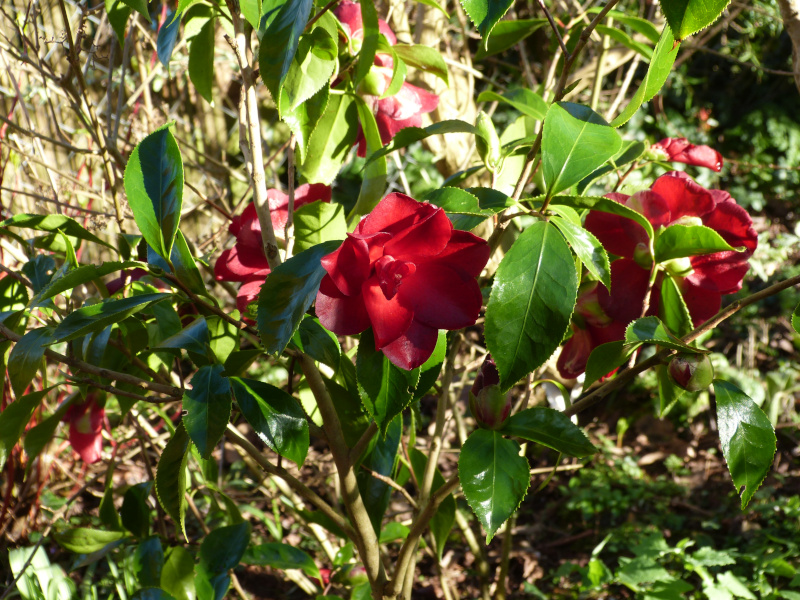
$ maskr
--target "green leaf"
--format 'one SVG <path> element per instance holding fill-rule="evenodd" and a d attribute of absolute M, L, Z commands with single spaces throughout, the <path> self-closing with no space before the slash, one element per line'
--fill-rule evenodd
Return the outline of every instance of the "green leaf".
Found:
<path fill-rule="evenodd" d="M 618 215 L 633 220 L 644 228 L 648 237 L 652 239 L 654 235 L 652 224 L 640 213 L 620 203 L 608 198 L 591 196 L 557 196 L 552 199 L 553 204 L 565 205 L 577 210 L 596 210 Z"/>
<path fill-rule="evenodd" d="M 58 342 L 69 341 L 92 332 L 100 331 L 109 325 L 117 323 L 159 301 L 171 295 L 167 293 L 150 293 L 114 300 L 105 300 L 99 303 L 81 308 L 71 313 L 61 321 L 53 333 L 54 340 Z"/>
<path fill-rule="evenodd" d="M 485 46 L 481 44 L 473 60 L 479 61 L 485 58 L 505 51 L 514 46 L 547 24 L 547 20 L 543 18 L 525 19 L 500 21 L 496 24 Z"/>
<path fill-rule="evenodd" d="M 671 225 L 660 231 L 655 241 L 654 247 L 655 261 L 659 263 L 678 258 L 735 250 L 715 231 L 708 227 L 700 225 L 695 226 L 679 225 Z"/>
<path fill-rule="evenodd" d="M 493 102 L 495 101 L 507 103 L 524 115 L 540 120 L 544 119 L 548 110 L 548 105 L 540 95 L 532 91 L 525 88 L 520 88 L 501 94 L 491 91 L 484 91 L 477 97 L 477 102 Z"/>
<path fill-rule="evenodd" d="M 376 534 L 380 534 L 382 519 L 389 505 L 392 489 L 387 483 L 374 477 L 372 473 L 391 478 L 394 472 L 398 457 L 398 451 L 403 428 L 402 419 L 398 414 L 388 425 L 385 436 L 379 437 L 371 450 L 364 458 L 360 465 L 366 468 L 357 470 L 357 480 L 360 493 L 365 505 L 367 512 Z"/>
<path fill-rule="evenodd" d="M 27 289 L 24 284 L 15 278 L 11 277 L 5 277 L 0 280 L 0 309 L 3 313 L 0 321 L 5 319 L 9 316 L 8 313 L 22 310 L 26 308 L 29 300 Z"/>
<path fill-rule="evenodd" d="M 184 416 L 183 421 L 186 431 L 204 459 L 209 459 L 218 441 L 222 438 L 230 418 L 232 402 L 230 383 L 227 377 L 223 376 L 224 367 L 218 364 L 201 367 L 195 374 L 191 381 L 193 388 L 184 394 L 183 403 Z"/>
<path fill-rule="evenodd" d="M 170 515 L 187 540 L 185 528 L 185 517 L 187 506 L 185 495 L 187 489 L 186 466 L 189 454 L 190 439 L 182 422 L 176 428 L 174 433 L 164 449 L 158 463 L 155 480 L 156 493 L 160 503 L 165 512 Z"/>
<path fill-rule="evenodd" d="M 305 102 L 299 105 L 293 110 L 289 108 L 286 96 L 281 95 L 281 108 L 280 113 L 283 120 L 295 136 L 298 162 L 302 164 L 306 156 L 306 151 L 310 138 L 327 107 L 330 93 L 330 86 L 326 85 Z"/>
<path fill-rule="evenodd" d="M 488 49 L 488 41 L 493 29 L 513 4 L 513 0 L 460 0 L 465 11 L 478 30 L 483 40 L 483 47 Z"/>
<path fill-rule="evenodd" d="M 353 212 L 357 215 L 365 215 L 372 211 L 383 196 L 386 188 L 387 172 L 387 166 L 385 156 L 373 161 L 369 161 L 369 157 L 380 150 L 383 146 L 380 134 L 374 114 L 360 96 L 357 100 L 357 107 L 362 130 L 366 141 L 368 161 L 364 170 L 362 184 Z"/>
<path fill-rule="evenodd" d="M 34 460 L 44 448 L 52 439 L 56 430 L 67 411 L 70 405 L 79 397 L 74 395 L 72 398 L 62 403 L 55 412 L 30 430 L 25 435 L 23 447 L 30 461 Z"/>
<path fill-rule="evenodd" d="M 225 573 L 239 564 L 245 554 L 250 542 L 251 527 L 248 522 L 244 521 L 233 525 L 219 527 L 208 533 L 201 544 L 199 552 L 199 563 L 209 574 Z"/>
<path fill-rule="evenodd" d="M 297 254 L 281 264 L 271 273 L 262 287 L 258 302 L 258 326 L 265 352 L 269 354 L 279 354 L 283 351 L 297 329 L 304 315 L 314 301 L 321 281 L 325 273 L 320 261 L 322 257 L 334 251 L 341 243 L 330 241 L 315 246 Z"/>
<path fill-rule="evenodd" d="M 429 46 L 421 45 L 395 44 L 392 48 L 396 55 L 400 57 L 405 63 L 427 73 L 433 74 L 440 79 L 447 85 L 449 85 L 449 77 L 447 65 L 439 51 Z"/>
<path fill-rule="evenodd" d="M 445 17 L 449 19 L 449 15 L 443 7 L 435 0 L 416 0 L 421 4 L 423 4 L 437 9 L 443 13 Z"/>
<path fill-rule="evenodd" d="M 572 254 L 560 233 L 550 222 L 538 221 L 524 231 L 505 255 L 497 270 L 486 312 L 485 334 L 487 346 L 493 357 L 500 373 L 500 386 L 505 390 L 546 361 L 560 344 L 568 328 L 577 296 L 578 280 Z"/>
<path fill-rule="evenodd" d="M 650 316 L 635 320 L 627 326 L 625 336 L 625 341 L 630 344 L 653 344 L 679 351 L 700 354 L 704 353 L 704 351 L 684 343 L 666 328 L 659 318 L 654 316 Z"/>
<path fill-rule="evenodd" d="M 582 429 L 573 423 L 567 416 L 560 412 L 550 408 L 537 407 L 527 409 L 513 415 L 506 420 L 499 432 L 505 435 L 513 436 L 544 445 L 561 453 L 580 458 L 593 455 L 598 451 L 588 439 Z"/>
<path fill-rule="evenodd" d="M 136 537 L 143 540 L 148 537 L 150 530 L 150 509 L 147 501 L 153 483 L 148 481 L 131 486 L 125 493 L 122 506 L 120 510 L 121 521 L 124 527 Z"/>
<path fill-rule="evenodd" d="M 307 576 L 321 580 L 319 570 L 314 561 L 306 552 L 289 544 L 277 543 L 266 543 L 249 547 L 241 561 L 245 564 L 267 566 L 277 569 L 301 569 Z"/>
<path fill-rule="evenodd" d="M 513 200 L 496 190 L 485 188 L 472 188 L 468 190 L 451 187 L 444 187 L 433 190 L 425 195 L 423 199 L 444 209 L 456 229 L 471 230 L 486 219 L 500 212 L 509 206 L 513 205 Z"/>
<path fill-rule="evenodd" d="M 578 195 L 583 195 L 585 191 L 593 181 L 613 171 L 638 159 L 644 153 L 645 145 L 642 141 L 628 140 L 630 141 L 624 141 L 619 151 L 609 162 L 597 169 L 582 180 L 578 185 L 576 189 Z"/>
<path fill-rule="evenodd" d="M 181 350 L 181 349 L 203 355 L 206 355 L 206 348 L 209 343 L 209 329 L 205 317 L 201 316 L 175 334 L 162 340 L 152 347 L 152 350 L 173 349 Z"/>
<path fill-rule="evenodd" d="M 430 530 L 434 538 L 438 560 L 442 560 L 443 552 L 448 536 L 455 523 L 456 503 L 455 499 L 451 493 L 442 501 L 430 522 Z M 419 483 L 423 480 L 428 460 L 427 455 L 413 447 L 408 448 L 409 457 L 414 474 Z M 438 467 L 434 471 L 432 491 L 435 491 L 446 483 Z"/>
<path fill-rule="evenodd" d="M 55 214 L 44 215 L 30 214 L 17 214 L 10 218 L 0 222 L 0 228 L 14 227 L 34 229 L 40 231 L 53 232 L 60 231 L 70 237 L 88 241 L 103 245 L 113 250 L 117 250 L 112 245 L 104 241 L 88 231 L 75 220 L 67 216 Z"/>
<path fill-rule="evenodd" d="M 413 401 L 415 389 L 419 381 L 419 368 L 407 372 L 392 364 L 382 352 L 375 349 L 374 335 L 371 328 L 361 334 L 356 362 L 356 368 L 359 392 L 365 407 L 384 435 L 390 423 L 398 415 Z"/>
<path fill-rule="evenodd" d="M 49 328 L 39 328 L 27 332 L 14 346 L 8 358 L 8 376 L 16 397 L 20 399 L 42 364 L 42 358 L 48 344 L 53 341 L 53 330 Z"/>
<path fill-rule="evenodd" d="M 372 0 L 360 0 L 360 5 L 362 21 L 362 39 L 357 62 L 353 77 L 353 85 L 356 86 L 366 77 L 374 63 L 375 55 L 379 45 L 380 40 L 379 21 L 375 5 Z"/>
<path fill-rule="evenodd" d="M 576 184 L 615 155 L 622 145 L 621 137 L 602 117 L 588 107 L 571 103 L 562 102 L 551 105 L 544 122 L 542 145 L 542 166 L 548 199 Z"/>
<path fill-rule="evenodd" d="M 633 16 L 617 10 L 612 10 L 605 13 L 608 17 L 629 27 L 634 31 L 643 35 L 649 40 L 654 43 L 658 42 L 660 35 L 657 28 L 649 20 L 639 17 Z M 603 9 L 599 5 L 586 10 L 586 14 L 598 14 Z"/>
<path fill-rule="evenodd" d="M 585 380 L 582 388 L 585 390 L 592 384 L 624 364 L 628 359 L 630 355 L 637 346 L 632 346 L 626 343 L 622 340 L 602 344 L 593 349 L 588 358 L 585 373 Z"/>
<path fill-rule="evenodd" d="M 794 311 L 792 315 L 792 325 L 794 329 L 797 333 L 800 333 L 800 304 L 798 304 Z"/>
<path fill-rule="evenodd" d="M 653 50 L 649 45 L 635 40 L 625 32 L 620 29 L 603 25 L 599 25 L 595 28 L 599 34 L 606 36 L 627 48 L 637 52 L 648 60 L 652 58 Z"/>
<path fill-rule="evenodd" d="M 152 22 L 151 21 L 148 6 L 148 0 L 121 0 L 126 4 L 132 9 L 136 11 L 143 16 L 148 23 Z"/>
<path fill-rule="evenodd" d="M 661 8 L 676 40 L 680 41 L 709 26 L 720 17 L 726 7 L 730 4 L 730 0 L 663 0 Z"/>
<path fill-rule="evenodd" d="M 125 169 L 124 186 L 134 218 L 146 242 L 165 260 L 169 260 L 181 213 L 184 179 L 183 165 L 180 150 L 175 139 L 169 129 L 172 123 L 168 123 L 150 134 L 139 143 L 131 154 Z"/>
<path fill-rule="evenodd" d="M 304 412 L 295 398 L 277 387 L 253 379 L 231 378 L 233 394 L 243 415 L 253 428 L 258 437 L 274 451 L 301 466 L 306 458 L 309 446 L 309 427 Z"/>
<path fill-rule="evenodd" d="M 166 592 L 170 594 L 177 600 L 196 600 L 194 581 L 194 557 L 181 546 L 176 546 L 167 550 L 166 557 L 161 573 L 160 587 Z"/>
<path fill-rule="evenodd" d="M 611 127 L 618 127 L 629 121 L 643 103 L 648 101 L 656 95 L 665 83 L 676 57 L 679 46 L 675 41 L 669 29 L 666 25 L 656 46 L 644 79 L 626 107 L 611 123 Z"/>
<path fill-rule="evenodd" d="M 336 68 L 337 62 L 337 43 L 323 27 L 315 27 L 313 31 L 301 37 L 295 56 L 287 73 L 281 92 L 280 107 L 287 106 L 290 110 L 294 110 L 328 84 Z"/>
<path fill-rule="evenodd" d="M 741 497 L 741 508 L 745 508 L 765 478 L 772 464 L 777 442 L 774 430 L 768 418 L 752 399 L 741 390 L 731 383 L 717 379 L 713 383 L 716 397 L 717 421 L 722 451 L 728 466 L 734 485 Z"/>
<path fill-rule="evenodd" d="M 473 125 L 459 120 L 446 120 L 435 123 L 424 128 L 416 127 L 407 127 L 398 132 L 389 144 L 377 152 L 367 158 L 368 163 L 397 150 L 404 148 L 416 142 L 431 136 L 449 133 L 469 133 L 477 135 L 477 130 Z"/>
<path fill-rule="evenodd" d="M 331 203 L 316 201 L 299 207 L 294 213 L 294 221 L 296 242 L 295 246 L 296 252 L 301 252 L 321 243 L 332 241 L 342 242 L 347 234 L 347 225 L 343 205 L 336 203 Z"/>
<path fill-rule="evenodd" d="M 358 132 L 358 115 L 355 98 L 349 94 L 331 94 L 324 112 L 310 136 L 303 163 L 300 166 L 300 171 L 309 183 L 323 183 L 329 186 L 336 176 L 347 155 L 356 139 Z"/>
<path fill-rule="evenodd" d="M 0 471 L 2 471 L 11 452 L 20 439 L 36 408 L 40 406 L 42 399 L 54 387 L 52 386 L 43 390 L 34 392 L 22 397 L 17 398 L 14 402 L 9 403 L 0 414 Z"/>
<path fill-rule="evenodd" d="M 550 220 L 562 233 L 575 253 L 590 273 L 594 275 L 607 289 L 611 289 L 610 268 L 607 253 L 597 238 L 587 230 L 561 217 L 555 216 Z"/>
<path fill-rule="evenodd" d="M 43 287 L 39 294 L 35 296 L 32 302 L 32 306 L 38 306 L 46 300 L 80 285 L 95 281 L 99 282 L 101 277 L 117 271 L 134 268 L 145 268 L 146 264 L 136 261 L 127 261 L 123 262 L 104 262 L 99 265 L 87 264 L 68 271 L 60 277 L 54 276 L 48 284 Z"/>
<path fill-rule="evenodd" d="M 302 352 L 307 354 L 316 361 L 326 364 L 338 371 L 341 354 L 341 349 L 336 335 L 324 328 L 316 318 L 306 314 L 292 340 L 293 345 Z"/>
<path fill-rule="evenodd" d="M 109 22 L 116 35 L 120 45 L 124 44 L 126 25 L 131 13 L 131 8 L 124 3 L 123 0 L 105 0 L 105 7 Z"/>
<path fill-rule="evenodd" d="M 197 36 L 193 37 L 189 43 L 189 55 L 188 68 L 189 76 L 197 91 L 207 102 L 212 103 L 212 87 L 214 80 L 214 48 L 216 19 L 210 19 L 202 28 Z"/>
<path fill-rule="evenodd" d="M 305 28 L 313 4 L 313 0 L 286 0 L 271 23 L 267 28 L 263 38 L 269 43 L 262 43 L 259 52 L 259 63 L 261 77 L 276 103 L 280 95 L 280 90 L 286 78 L 298 47 L 301 34 Z"/>
<path fill-rule="evenodd" d="M 141 541 L 136 548 L 133 557 L 133 571 L 140 585 L 154 590 L 158 598 L 167 598 L 168 594 L 156 588 L 160 585 L 161 574 L 164 560 L 164 554 L 160 538 L 155 535 Z"/>
<path fill-rule="evenodd" d="M 58 544 L 67 550 L 76 554 L 90 554 L 99 551 L 109 544 L 121 539 L 127 535 L 123 532 L 117 531 L 106 531 L 88 528 L 73 528 L 54 534 L 54 537 Z"/>
<path fill-rule="evenodd" d="M 175 17 L 169 22 L 165 22 L 158 31 L 157 40 L 157 53 L 159 60 L 169 73 L 169 64 L 172 54 L 177 43 L 181 20 L 178 17 L 179 13 L 177 11 Z"/>
<path fill-rule="evenodd" d="M 458 470 L 464 496 L 487 534 L 487 545 L 498 529 L 518 508 L 526 493 L 530 483 L 529 465 L 525 457 L 520 456 L 520 446 L 516 442 L 503 438 L 499 432 L 482 429 L 478 429 L 471 434 L 462 447 L 458 463 Z"/>
<path fill-rule="evenodd" d="M 666 276 L 662 279 L 661 288 L 661 300 L 659 304 L 659 314 L 665 326 L 679 336 L 683 336 L 692 331 L 693 327 L 692 319 L 687 306 L 679 289 L 672 277 Z"/>
<path fill-rule="evenodd" d="M 420 366 L 420 374 L 419 381 L 414 392 L 414 401 L 419 400 L 432 388 L 439 376 L 446 355 L 447 345 L 447 337 L 444 329 L 438 332 L 437 342 L 433 352 L 423 365 Z"/>
<path fill-rule="evenodd" d="M 371 421 L 362 404 L 357 391 L 351 391 L 332 380 L 325 379 L 325 382 L 334 403 L 343 430 L 345 441 L 349 448 L 355 447 Z M 353 369 L 352 364 L 348 362 L 342 365 L 350 364 Z"/>

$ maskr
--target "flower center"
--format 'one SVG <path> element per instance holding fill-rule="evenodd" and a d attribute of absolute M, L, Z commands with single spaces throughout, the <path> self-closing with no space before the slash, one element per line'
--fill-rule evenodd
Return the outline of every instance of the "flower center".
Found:
<path fill-rule="evenodd" d="M 382 290 L 387 300 L 391 300 L 395 295 L 404 277 L 415 274 L 416 268 L 415 263 L 397 260 L 390 256 L 382 256 L 375 264 L 375 270 Z"/>
<path fill-rule="evenodd" d="M 703 226 L 702 218 L 695 216 L 685 215 L 680 218 L 676 220 L 669 224 L 670 225 L 699 226 Z"/>

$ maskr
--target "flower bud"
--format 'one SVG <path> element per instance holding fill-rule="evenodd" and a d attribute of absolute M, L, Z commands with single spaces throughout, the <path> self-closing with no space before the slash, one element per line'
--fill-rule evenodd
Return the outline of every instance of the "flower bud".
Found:
<path fill-rule="evenodd" d="M 493 172 L 497 173 L 502 165 L 502 158 L 500 148 L 500 141 L 490 117 L 482 111 L 478 115 L 476 121 L 477 134 L 475 138 L 476 148 L 482 160 L 488 169 Z"/>
<path fill-rule="evenodd" d="M 712 364 L 706 355 L 702 354 L 681 353 L 672 358 L 668 367 L 668 374 L 675 384 L 685 390 L 692 392 L 700 391 L 708 387 L 712 383 L 714 376 L 714 372 Z"/>
<path fill-rule="evenodd" d="M 483 428 L 494 429 L 499 429 L 508 417 L 512 407 L 510 399 L 506 393 L 502 392 L 499 386 L 499 374 L 493 359 L 488 354 L 469 393 L 469 403 L 470 409 L 478 424 Z"/>
<path fill-rule="evenodd" d="M 383 68 L 372 66 L 364 78 L 359 84 L 357 91 L 360 95 L 367 95 L 381 97 L 386 90 L 389 84 L 387 83 L 386 76 L 381 70 Z"/>

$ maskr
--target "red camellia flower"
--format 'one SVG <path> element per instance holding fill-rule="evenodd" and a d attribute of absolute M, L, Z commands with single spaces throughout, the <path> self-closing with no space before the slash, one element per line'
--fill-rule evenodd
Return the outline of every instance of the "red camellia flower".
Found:
<path fill-rule="evenodd" d="M 228 229 L 237 238 L 234 247 L 223 251 L 214 266 L 215 278 L 220 281 L 242 282 L 237 295 L 237 308 L 244 313 L 248 304 L 258 297 L 260 288 L 270 271 L 266 256 L 264 252 L 260 225 L 255 208 L 255 204 L 251 202 L 240 216 L 235 216 Z M 288 216 L 288 195 L 275 189 L 268 189 L 268 197 L 272 222 L 276 237 L 282 240 Z M 315 201 L 331 202 L 331 187 L 321 184 L 304 184 L 295 189 L 295 209 Z"/>
<path fill-rule="evenodd" d="M 723 160 L 721 154 L 717 151 L 710 147 L 705 145 L 693 145 L 685 138 L 665 138 L 650 147 L 659 155 L 661 160 L 665 160 L 669 162 L 677 162 L 697 166 L 705 167 L 718 172 L 722 169 Z"/>
<path fill-rule="evenodd" d="M 433 111 L 438 105 L 438 96 L 405 81 L 397 93 L 387 98 L 379 99 L 390 85 L 393 71 L 393 60 L 391 56 L 383 54 L 377 54 L 368 78 L 372 88 L 362 94 L 365 100 L 373 109 L 383 145 L 388 144 L 399 131 L 407 127 L 418 127 L 422 125 L 421 114 Z M 340 21 L 350 32 L 351 39 L 358 41 L 363 40 L 363 24 L 360 5 L 349 0 L 345 0 L 333 11 Z M 393 46 L 397 41 L 396 36 L 386 22 L 379 18 L 379 30 Z M 366 153 L 366 140 L 361 130 L 357 139 L 359 156 L 364 157 Z"/>
<path fill-rule="evenodd" d="M 480 288 L 475 279 L 483 269 L 490 255 L 488 244 L 482 239 L 468 232 L 455 230 L 443 210 L 428 203 L 421 203 L 403 194 L 393 193 L 383 199 L 370 214 L 364 217 L 339 248 L 321 260 L 326 271 L 316 301 L 316 311 L 321 323 L 329 330 L 340 335 L 353 335 L 372 327 L 376 345 L 394 364 L 404 369 L 413 369 L 424 363 L 433 352 L 439 329 L 458 329 L 472 325 L 478 318 L 482 303 Z"/>
<path fill-rule="evenodd" d="M 90 393 L 82 404 L 70 406 L 62 420 L 69 424 L 69 442 L 73 449 L 80 455 L 81 459 L 90 464 L 100 460 L 103 446 L 101 433 L 103 421 L 105 416 L 104 409 L 96 404 L 96 397 Z"/>
<path fill-rule="evenodd" d="M 749 267 L 748 260 L 757 246 L 757 236 L 748 213 L 726 192 L 719 190 L 706 190 L 684 173 L 675 171 L 661 176 L 649 190 L 640 191 L 631 196 L 611 193 L 607 196 L 643 214 L 652 223 L 657 236 L 660 229 L 674 225 L 703 225 L 714 230 L 733 248 L 744 248 L 743 252 L 727 251 L 672 260 L 662 265 L 681 291 L 695 327 L 720 311 L 722 295 L 737 292 Z M 585 219 L 585 228 L 595 235 L 609 253 L 621 257 L 611 263 L 611 291 L 596 283 L 586 287 L 579 296 L 572 325 L 573 336 L 564 347 L 558 361 L 558 369 L 565 378 L 572 378 L 583 372 L 590 352 L 600 344 L 623 339 L 625 327 L 632 321 L 640 317 L 649 282 L 650 271 L 647 233 L 635 221 L 613 214 L 592 210 Z M 660 298 L 658 278 L 653 289 L 647 314 L 658 314 Z"/>

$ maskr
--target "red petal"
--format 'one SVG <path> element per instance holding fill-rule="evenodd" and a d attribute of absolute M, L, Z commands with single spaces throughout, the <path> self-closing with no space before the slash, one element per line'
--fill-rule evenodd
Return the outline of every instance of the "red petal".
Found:
<path fill-rule="evenodd" d="M 684 216 L 690 216 L 701 217 L 713 210 L 716 203 L 710 193 L 684 173 L 679 171 L 671 171 L 660 177 L 655 181 L 651 189 L 665 200 L 670 210 L 672 223 Z"/>
<path fill-rule="evenodd" d="M 427 218 L 438 209 L 431 204 L 418 202 L 405 194 L 397 193 L 390 193 L 380 201 L 370 214 L 363 218 L 355 229 L 354 233 L 364 235 L 373 234 L 379 232 L 387 232 L 394 235 L 402 232 L 414 224 Z"/>
<path fill-rule="evenodd" d="M 585 329 L 580 329 L 573 326 L 573 335 L 563 346 L 557 361 L 557 368 L 562 377 L 566 379 L 570 379 L 575 378 L 585 371 L 589 354 L 593 348 L 590 332 Z"/>
<path fill-rule="evenodd" d="M 233 248 L 224 251 L 217 260 L 214 267 L 215 279 L 222 281 L 237 281 L 241 282 L 256 278 L 264 278 L 270 271 L 266 257 L 260 252 L 256 252 L 237 243 Z"/>
<path fill-rule="evenodd" d="M 603 287 L 599 287 L 597 291 L 599 304 L 606 314 L 614 320 L 626 324 L 641 317 L 644 300 L 649 281 L 649 272 L 638 265 L 631 259 L 624 258 L 611 263 L 611 294 Z"/>
<path fill-rule="evenodd" d="M 688 142 L 687 138 L 666 138 L 653 145 L 654 148 L 664 151 L 668 157 L 667 161 L 683 163 L 691 165 L 705 167 L 718 172 L 721 170 L 723 160 L 721 154 L 712 148 L 706 145 L 694 145 Z"/>
<path fill-rule="evenodd" d="M 235 234 L 237 239 L 237 243 L 253 249 L 259 249 L 263 254 L 263 244 L 260 223 L 258 219 L 255 205 L 252 201 L 242 213 L 238 221 L 238 230 Z"/>
<path fill-rule="evenodd" d="M 383 347 L 382 351 L 393 364 L 405 370 L 411 370 L 420 366 L 431 356 L 437 342 L 438 330 L 420 323 L 415 320 L 411 324 L 407 332 L 393 342 Z"/>
<path fill-rule="evenodd" d="M 684 280 L 680 286 L 681 292 L 689 310 L 694 326 L 698 326 L 719 312 L 721 305 L 721 295 L 716 292 L 698 287 L 688 280 Z"/>
<path fill-rule="evenodd" d="M 590 233 L 594 234 L 608 252 L 621 257 L 632 258 L 637 244 L 648 242 L 648 237 L 644 229 L 634 221 L 614 214 L 592 210 L 586 217 L 584 226 Z"/>
<path fill-rule="evenodd" d="M 70 427 L 69 434 L 69 440 L 72 447 L 80 456 L 82 460 L 88 464 L 95 463 L 101 459 L 102 453 L 103 442 L 101 433 L 90 433 L 86 434 L 78 432 L 74 427 Z"/>
<path fill-rule="evenodd" d="M 671 213 L 670 208 L 665 200 L 658 194 L 650 190 L 643 190 L 636 193 L 625 202 L 627 206 L 635 210 L 646 217 L 651 224 L 656 228 L 660 226 L 665 226 L 671 222 Z"/>
<path fill-rule="evenodd" d="M 457 271 L 471 277 L 478 277 L 483 270 L 490 256 L 490 249 L 488 243 L 483 239 L 469 232 L 454 229 L 449 242 L 443 251 L 435 257 L 437 264 L 446 264 Z"/>
<path fill-rule="evenodd" d="M 370 326 L 370 321 L 361 295 L 345 296 L 338 290 L 330 277 L 324 276 L 316 300 L 316 313 L 322 325 L 329 330 L 339 335 L 352 335 L 360 333 Z"/>
<path fill-rule="evenodd" d="M 449 266 L 434 260 L 418 264 L 415 274 L 402 280 L 397 295 L 402 297 L 404 304 L 413 307 L 414 320 L 435 328 L 453 330 L 473 325 L 479 316 L 482 303 L 482 296 L 478 285 L 474 278 L 463 275 Z"/>
<path fill-rule="evenodd" d="M 373 328 L 376 344 L 376 349 L 381 349 L 386 345 L 396 340 L 408 330 L 414 316 L 412 308 L 404 303 L 401 293 L 394 295 L 392 299 L 387 299 L 382 291 L 378 278 L 373 276 L 362 285 L 362 292 L 363 302 Z"/>
<path fill-rule="evenodd" d="M 698 287 L 721 294 L 727 294 L 734 293 L 740 290 L 742 286 L 742 281 L 749 268 L 746 254 L 729 251 L 706 255 L 691 257 L 693 272 L 685 278 Z"/>
<path fill-rule="evenodd" d="M 408 127 L 420 127 L 422 123 L 420 113 L 415 114 L 407 119 L 401 120 L 395 119 L 383 112 L 378 111 L 375 116 L 382 142 L 384 145 L 388 144 L 399 131 Z"/>
<path fill-rule="evenodd" d="M 727 192 L 719 190 L 709 190 L 716 203 L 715 210 L 703 217 L 703 224 L 717 231 L 729 244 L 735 247 L 745 246 L 746 250 L 742 255 L 749 258 L 757 247 L 758 237 L 752 223 L 752 219 L 745 209 L 738 205 Z"/>
<path fill-rule="evenodd" d="M 246 315 L 247 311 L 247 306 L 258 299 L 264 279 L 259 278 L 248 282 L 243 283 L 240 287 L 237 294 L 237 307 L 242 315 Z"/>
<path fill-rule="evenodd" d="M 444 251 L 451 237 L 453 229 L 452 223 L 442 209 L 436 209 L 422 220 L 395 234 L 383 247 L 384 254 L 398 259 L 417 263 L 421 260 L 425 260 L 438 255 Z"/>
<path fill-rule="evenodd" d="M 349 296 L 361 294 L 361 286 L 370 274 L 370 252 L 368 244 L 365 240 L 350 236 L 342 244 L 339 248 L 332 253 L 325 256 L 321 259 L 321 264 L 328 274 L 332 281 L 342 294 Z"/>

